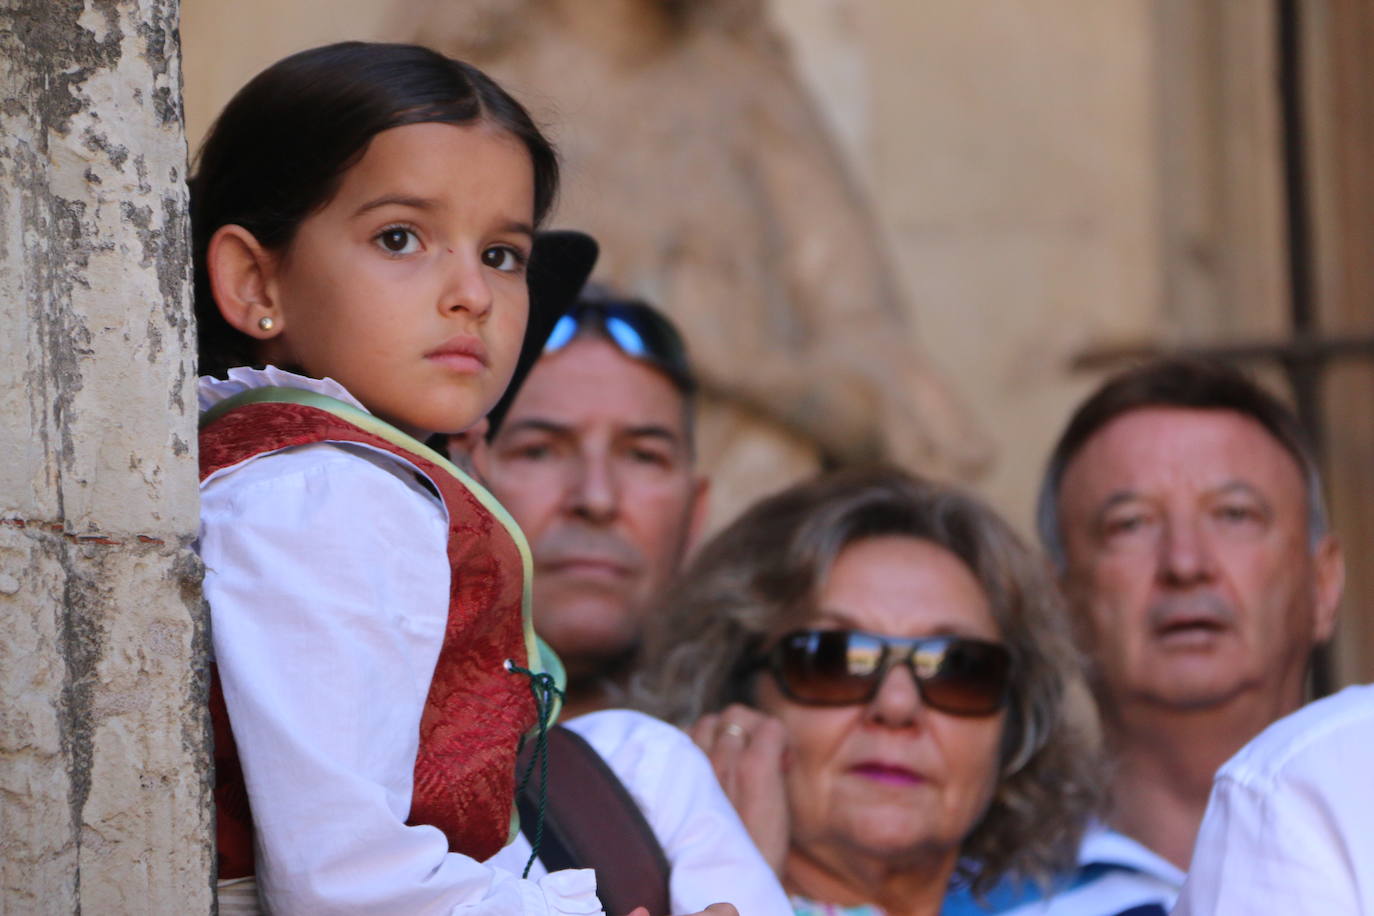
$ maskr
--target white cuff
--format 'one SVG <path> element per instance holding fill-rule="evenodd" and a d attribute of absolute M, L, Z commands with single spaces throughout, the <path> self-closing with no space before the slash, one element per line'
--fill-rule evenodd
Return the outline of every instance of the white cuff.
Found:
<path fill-rule="evenodd" d="M 520 882 L 525 913 L 546 913 L 550 916 L 604 916 L 604 912 L 596 895 L 596 884 L 595 873 L 590 869 L 567 869 L 548 874 L 536 882 L 530 881 Z"/>

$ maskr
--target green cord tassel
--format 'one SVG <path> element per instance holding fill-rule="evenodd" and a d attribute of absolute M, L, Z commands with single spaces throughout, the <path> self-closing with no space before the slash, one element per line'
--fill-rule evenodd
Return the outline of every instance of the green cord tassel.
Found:
<path fill-rule="evenodd" d="M 540 766 L 540 787 L 535 832 L 531 855 L 527 862 L 521 877 L 527 878 L 534 862 L 538 857 L 542 841 L 547 800 L 548 776 L 548 750 L 547 737 L 555 706 L 555 699 L 564 697 L 550 673 L 536 673 L 507 661 L 506 668 L 512 672 L 527 675 L 538 713 L 538 728 L 535 752 L 527 765 L 517 788 L 517 794 L 523 791 L 531 776 L 537 759 Z"/>

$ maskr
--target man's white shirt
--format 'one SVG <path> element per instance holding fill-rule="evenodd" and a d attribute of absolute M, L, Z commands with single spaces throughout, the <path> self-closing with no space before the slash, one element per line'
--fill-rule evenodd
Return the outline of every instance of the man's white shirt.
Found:
<path fill-rule="evenodd" d="M 1078 865 L 1072 873 L 1058 879 L 1048 896 L 1036 885 L 1003 881 L 989 894 L 986 902 L 978 902 L 965 890 L 954 892 L 946 901 L 942 916 L 1101 916 L 1167 914 L 1184 882 L 1184 871 L 1130 837 L 1097 824 L 1089 828 L 1080 846 Z"/>
<path fill-rule="evenodd" d="M 1219 770 L 1195 848 L 1188 879 L 1174 916 L 1233 916 L 1266 913 L 1354 916 L 1374 913 L 1374 685 L 1351 687 L 1308 706 L 1270 726 Z"/>

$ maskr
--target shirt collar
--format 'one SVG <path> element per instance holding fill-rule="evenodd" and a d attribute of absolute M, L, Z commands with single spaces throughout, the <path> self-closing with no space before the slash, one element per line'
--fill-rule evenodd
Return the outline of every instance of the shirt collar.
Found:
<path fill-rule="evenodd" d="M 273 386 L 301 389 L 329 396 L 362 410 L 368 410 L 339 383 L 329 378 L 317 379 L 297 374 L 270 365 L 263 368 L 237 367 L 229 369 L 226 380 L 208 376 L 201 376 L 198 381 L 199 410 L 203 412 L 221 401 L 250 389 Z"/>
<path fill-rule="evenodd" d="M 1119 866 L 1150 875 L 1179 887 L 1185 879 L 1185 872 L 1133 838 L 1110 829 L 1099 822 L 1090 826 L 1080 846 L 1079 866 L 1102 865 Z"/>

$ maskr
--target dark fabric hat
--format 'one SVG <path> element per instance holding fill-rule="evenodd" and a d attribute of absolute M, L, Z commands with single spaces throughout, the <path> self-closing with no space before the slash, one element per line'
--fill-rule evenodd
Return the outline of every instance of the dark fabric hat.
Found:
<path fill-rule="evenodd" d="M 495 433 L 525 378 L 542 353 L 545 342 L 557 321 L 572 307 L 595 266 L 599 253 L 599 245 L 590 235 L 572 230 L 550 230 L 536 233 L 527 273 L 530 309 L 525 337 L 513 376 L 503 396 L 488 414 L 490 434 Z"/>

